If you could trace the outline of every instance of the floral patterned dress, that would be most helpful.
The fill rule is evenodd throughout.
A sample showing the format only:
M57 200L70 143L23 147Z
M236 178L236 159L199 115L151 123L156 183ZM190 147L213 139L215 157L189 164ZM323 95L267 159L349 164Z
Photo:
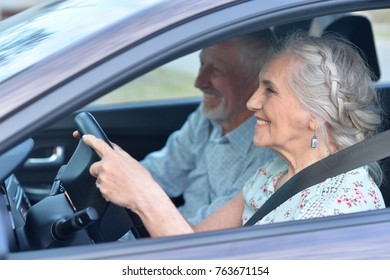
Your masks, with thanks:
M368 172L367 167L361 167L326 180L302 191L295 195L271 212L261 220L256 223L258 225L286 221L336 215L361 211L385 208L384 201L380 191ZM243 189L243 194L245 202L245 206L242 219L244 225L249 219L264 203L274 192L276 184L279 178L287 172L288 164L282 159L277 157L264 167L257 170L256 174L246 183Z

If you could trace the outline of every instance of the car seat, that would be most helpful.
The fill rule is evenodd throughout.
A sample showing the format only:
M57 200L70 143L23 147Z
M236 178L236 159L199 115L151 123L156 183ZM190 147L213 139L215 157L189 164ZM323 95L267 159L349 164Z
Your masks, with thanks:
M306 33L310 33L309 32L312 22L311 18L310 20L304 20L290 23L276 26L272 28L272 30L276 39L282 39L294 32L298 31Z
M358 15L348 15L338 18L327 26L324 30L324 34L329 32L338 34L343 37L349 41L357 47L361 55L365 60L367 64L370 68L372 72L373 76L373 81L378 81L380 76L380 71L376 51L373 33L370 21L366 17Z

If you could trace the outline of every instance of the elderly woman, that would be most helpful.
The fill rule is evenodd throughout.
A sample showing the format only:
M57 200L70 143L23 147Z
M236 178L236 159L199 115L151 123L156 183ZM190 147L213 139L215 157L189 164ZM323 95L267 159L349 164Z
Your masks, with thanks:
M113 150L102 141L90 135L85 135L83 139L85 143L95 149L102 159L91 166L90 173L97 178L103 197L107 200L132 210L139 215L151 236L158 236L189 233L196 231L238 227L245 223L268 198L289 179L301 170L315 162L356 143L373 134L380 123L380 119L376 112L375 101L375 92L371 85L370 74L359 54L344 41L332 37L316 38L294 35L273 55L261 72L259 78L259 86L247 104L248 108L254 112L257 122L253 141L258 146L268 146L281 155L259 169L245 185L241 193L199 225L195 227L189 224L179 213L164 192L142 166L124 151L117 147ZM364 166L329 179L300 192L278 207L257 223L260 224L341 214L383 208L384 204L379 188L373 178L380 180L381 172L377 164Z

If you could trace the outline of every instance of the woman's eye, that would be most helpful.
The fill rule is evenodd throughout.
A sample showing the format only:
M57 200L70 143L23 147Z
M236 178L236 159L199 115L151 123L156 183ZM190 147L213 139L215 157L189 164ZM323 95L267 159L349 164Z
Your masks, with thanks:
M276 92L270 87L266 87L265 90L267 94L273 94Z

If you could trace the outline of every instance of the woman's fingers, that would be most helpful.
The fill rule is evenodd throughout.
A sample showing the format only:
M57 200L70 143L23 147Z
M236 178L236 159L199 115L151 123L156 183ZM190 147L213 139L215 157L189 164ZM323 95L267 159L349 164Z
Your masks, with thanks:
M103 156L109 152L112 152L112 149L107 143L100 139L92 135L86 134L87 135L83 135L82 139L84 143L94 149L98 155L102 158Z

